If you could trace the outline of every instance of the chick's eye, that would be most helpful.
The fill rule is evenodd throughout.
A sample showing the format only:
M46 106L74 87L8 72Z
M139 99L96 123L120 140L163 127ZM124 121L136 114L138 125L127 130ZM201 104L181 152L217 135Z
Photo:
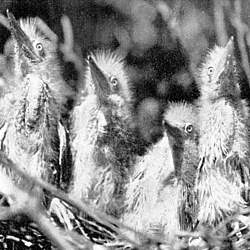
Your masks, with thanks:
M116 87L118 84L118 79L114 77L112 77L111 76L110 81L113 87Z
M36 45L36 49L39 51L42 51L43 49L43 47L41 43L37 43Z
M214 70L214 68L212 67L208 67L207 72L208 76L211 76L213 74Z
M187 124L186 126L185 124L185 132L187 133L191 133L193 130L193 126L191 124Z

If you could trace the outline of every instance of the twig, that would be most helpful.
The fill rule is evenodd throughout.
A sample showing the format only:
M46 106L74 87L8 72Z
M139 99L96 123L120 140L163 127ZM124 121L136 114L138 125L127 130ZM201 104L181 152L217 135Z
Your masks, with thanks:
M64 44L62 44L62 46L64 45L69 51L73 52L74 42L73 30L71 22L69 18L65 15L63 15L61 19L61 24L63 29L64 39Z
M63 54L65 62L71 62L74 64L75 68L78 73L78 80L77 87L82 87L84 90L84 86L81 85L85 82L84 79L84 69L81 52L81 50L79 47L77 53L74 50L74 39L73 28L70 19L65 15L63 15L61 19L61 23L63 31L64 42L59 45L60 50Z
M215 26L215 30L218 44L221 46L225 46L226 43L228 39L228 35L227 35L225 23L224 16L224 8L223 10L224 1L221 1L213 0L214 10Z

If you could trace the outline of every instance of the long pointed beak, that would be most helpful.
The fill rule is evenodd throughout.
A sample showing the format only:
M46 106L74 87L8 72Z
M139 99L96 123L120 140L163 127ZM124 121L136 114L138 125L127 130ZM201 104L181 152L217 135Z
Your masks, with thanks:
M91 73L92 78L95 85L96 91L99 98L101 102L106 102L107 100L107 98L110 93L110 89L108 80L104 74L101 70L97 65L91 56L89 56L88 60L89 62Z
M232 60L232 57L234 53L234 40L233 35L229 40L225 47L225 50L224 55L222 59L223 61L224 59L224 64L226 64Z
M234 51L234 39L235 38L231 37L225 46L223 50L223 52L220 56L220 58L216 68L216 73L217 71L219 75L220 74L224 71L232 68L227 66L232 63L232 62Z
M234 38L235 37L231 36L228 42L225 47L225 48L227 55L228 57L228 55L232 55L234 50Z
M165 120L164 126L168 135L169 135L175 139L180 138L182 137L180 129L171 125L166 121Z
M175 174L178 178L181 174L181 169L183 157L183 137L181 132L180 129L171 125L167 122L165 120L164 126L166 130L169 140L172 152L174 164L175 172Z
M28 59L33 62L41 62L42 60L40 56L35 53L34 48L29 38L24 32L21 28L19 24L16 20L13 14L7 10L7 14L10 25L10 27L12 35L17 42L19 49L23 51L24 56Z

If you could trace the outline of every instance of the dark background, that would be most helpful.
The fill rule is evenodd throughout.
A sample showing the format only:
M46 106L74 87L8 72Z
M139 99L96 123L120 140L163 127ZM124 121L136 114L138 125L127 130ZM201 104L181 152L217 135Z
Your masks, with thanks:
M97 0L42 0L38 1L28 0L1 0L0 8L1 14L6 15L6 9L10 10L17 18L29 16L38 16L45 21L52 30L63 40L63 33L60 21L63 15L67 15L71 20L74 36L74 48L83 59L90 50L98 48L110 48L117 51L125 56L134 92L136 111L140 120L144 122L144 118L149 116L151 121L156 121L168 101L186 100L191 102L199 96L199 91L197 85L197 69L208 48L213 47L215 43L222 46L226 44L230 36L235 36L235 53L242 69L240 76L242 88L242 98L250 97L248 81L250 77L248 61L248 46L250 42L250 37L248 27L250 23L250 1L208 0ZM77 78L74 74L75 70L74 65L65 63L64 70L65 78L74 82ZM9 36L9 32L4 26L0 26L0 50L3 54L5 43Z

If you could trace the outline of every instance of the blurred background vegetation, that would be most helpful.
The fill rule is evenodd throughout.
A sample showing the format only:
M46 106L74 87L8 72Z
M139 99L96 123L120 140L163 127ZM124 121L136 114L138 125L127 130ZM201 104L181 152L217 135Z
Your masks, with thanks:
M224 46L231 35L235 37L236 56L242 67L240 74L243 98L250 97L249 85L250 73L248 58L248 46L250 42L250 33L248 28L250 24L250 1L230 0L70 0L42 0L38 1L28 0L1 0L0 11L4 16L8 8L17 18L29 16L38 16L47 23L50 28L58 35L59 39L63 39L62 26L60 20L63 15L68 15L73 28L74 42L74 49L81 58L85 57L89 51L98 48L108 48L118 51L125 57L133 86L135 98L135 105L140 122L149 121L156 121L167 100L173 101L182 100L193 101L200 95L196 84L197 78L197 68L209 47L213 47L215 43ZM4 26L0 26L0 51L9 50L5 44L10 34ZM65 77L69 80L75 79L74 68L71 64L65 64ZM144 123L143 129L148 132L148 127ZM152 136L145 133L146 138Z

